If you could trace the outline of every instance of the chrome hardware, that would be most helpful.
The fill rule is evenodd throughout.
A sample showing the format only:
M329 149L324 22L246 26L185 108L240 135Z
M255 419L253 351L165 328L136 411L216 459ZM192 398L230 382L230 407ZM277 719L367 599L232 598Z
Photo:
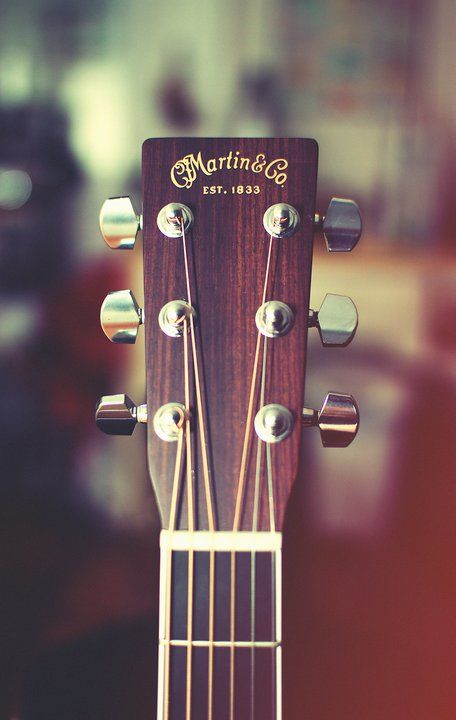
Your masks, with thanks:
M100 229L105 242L113 249L133 249L137 237L142 227L142 216L138 214L135 210L130 197L125 196L107 199L104 203L101 209L99 219Z
M290 307L284 303L276 300L271 300L259 307L256 313L255 320L258 330L267 337L274 338L286 334L292 326L294 320L294 316Z
M289 436L293 427L293 418L291 412L285 407L279 404L271 404L262 407L256 415L254 423L256 433L264 442L271 443L276 443L280 442Z
M181 203L170 203L162 208L159 213L157 219L157 223L160 230L164 235L170 238L177 238L182 236L182 222L183 220L185 233L190 229L194 221L194 217L192 211L185 205Z
M347 252L352 250L356 245L360 238L362 231L362 222L360 212L357 205L353 200L340 198L332 198L330 202L325 217L315 214L314 227L315 232L322 232L325 238L328 252Z
M308 327L317 327L323 346L328 347L345 346L349 344L355 335L358 323L358 315L356 307L352 300L346 296L331 294L327 294L324 299L319 311L309 310L309 314Z
M114 343L122 343L131 344L135 343L137 336L139 327L144 321L144 311L139 307L135 298L131 290L123 290L109 293L106 297L102 304L100 312L100 320L103 331L110 341Z
M137 423L147 423L147 409L146 405L136 406L126 394L119 394L117 395L105 396L101 397L97 403L95 417L96 423L100 430L109 435L131 435Z
M267 209L263 217L263 225L267 232L274 237L279 238L287 237L293 234L299 225L300 219L298 211L293 207L285 203L278 203Z
M347 447L353 440L358 432L359 424L359 412L354 398L350 395L333 392L329 392L326 396L320 411L309 408L303 408L303 423L304 427L312 427L317 426L320 431L322 443L324 447L330 447L337 448Z
M186 411L185 406L179 403L172 402L161 406L155 414L153 420L153 426L156 433L161 439L167 442L177 441L179 432L186 418Z
M158 320L160 327L165 334L171 337L181 337L183 334L183 322L185 318L189 318L191 313L195 317L195 311L187 302L180 300L173 300L164 305L160 311Z

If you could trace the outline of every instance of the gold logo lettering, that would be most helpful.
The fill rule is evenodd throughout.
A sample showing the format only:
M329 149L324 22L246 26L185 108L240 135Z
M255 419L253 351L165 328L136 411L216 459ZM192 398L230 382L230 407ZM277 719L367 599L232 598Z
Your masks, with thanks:
M268 179L272 179L276 184L281 185L285 183L287 179L287 174L283 171L287 169L288 165L288 161L284 159L275 159L268 164L265 169L265 175Z
M254 159L240 156L240 151L230 151L226 156L204 160L201 151L196 155L192 153L185 156L179 160L171 167L170 174L172 183L179 188L191 188L200 171L208 177L221 170L236 170L251 171L257 174L264 172L265 177L278 185L284 185L287 180L287 175L288 161L284 158L277 158L269 161L264 153L258 153Z

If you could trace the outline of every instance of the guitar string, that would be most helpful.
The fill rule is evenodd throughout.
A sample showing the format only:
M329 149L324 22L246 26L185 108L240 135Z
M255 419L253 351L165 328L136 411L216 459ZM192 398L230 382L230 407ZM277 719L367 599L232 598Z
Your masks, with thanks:
M183 328L184 354L184 399L186 415L185 418L185 432L187 461L186 466L187 474L187 495L188 517L188 528L190 532L194 532L194 501L193 478L192 455L190 416L190 394L189 371L188 340L188 326L187 319L184 317Z
M250 701L251 713L251 720L254 720L255 710L255 625L256 603L256 553L252 550L251 557L251 629L250 638L252 643L250 663L251 685L251 696ZM258 529L258 522L260 491L261 465L264 443L258 436L257 441L257 450L253 512L252 525L252 531L256 532ZM265 398L266 363L267 351L267 338L264 336L260 399L260 406L264 406Z
M230 585L230 663L230 720L234 720L234 692L235 648L234 644L235 640L235 596L236 574L236 556L235 552L231 552L230 573L231 582Z
M187 456L187 489L189 520L189 531L194 531L194 519L193 494L189 404L189 374L187 332L187 321L185 317L184 322L184 349L186 412L185 428ZM190 330L194 362L198 409L202 435L202 451L208 513L209 529L214 529L213 522L212 502L208 472L207 454L199 379L193 318L190 313ZM188 564L188 604L187 627L188 650L187 663L186 718L190 720L191 714L191 691L192 659L191 655L192 641L194 562L193 551L189 551ZM210 554L210 593L209 626L209 647L208 718L212 718L213 643L215 559L213 550ZM170 530L175 524L175 520L182 451L182 433L178 438L178 444L173 492ZM192 306L185 235L185 230L182 223L182 232L186 275L189 305ZM171 558L169 558L167 592L168 600L167 605L167 637L169 637L170 613L171 571ZM272 236L270 241L265 282L262 305L265 301L272 246ZM232 553L232 617L234 613L234 603L233 590L235 586L235 555ZM168 699L169 681L169 657L168 655L167 672L165 712L168 718L169 703ZM234 691L234 666L232 676L232 694ZM258 361L254 370L255 380ZM234 704L232 700L232 705L231 715L234 710ZM234 616L230 624L234 627ZM167 649L169 653L169 643Z
M270 532L275 532L276 530L275 518L274 491L272 472L272 463L271 452L272 452L270 444L266 442L266 455L267 467L268 489L269 518Z
M269 516L270 532L275 532L276 528L275 521L274 490L272 471L272 461L271 454L272 450L270 444L266 444L267 479L268 479ZM277 637L276 618L276 556L273 552L271 555L271 636L275 641ZM273 702L272 706L273 712L273 717L276 717L276 713L275 708L277 700L276 693L277 688L275 683L276 675L276 668L277 650L275 647L271 653L271 686L273 689Z
M275 553L271 553L271 558L271 636L276 643L277 639L276 614L276 594L277 590L276 585L276 565L277 557ZM277 664L278 648L274 647L271 651L271 686L273 689L273 701L272 705L273 717L276 717L277 697L277 687L276 683L277 677Z
M169 531L174 531L175 527L177 508L177 504L180 481L182 467L183 445L184 428L185 418L182 412L182 416L180 422L179 432L177 442L176 461L173 482L173 486L170 512Z
M190 419L190 388L187 319L184 318L183 330L184 348L184 398L186 413L185 429L187 460L187 493L188 527L189 532L193 532L195 523L192 450ZM193 653L192 643L193 627L193 594L194 572L194 551L189 549L188 554L187 603L187 639L188 643L187 650L186 685L186 720L190 720L191 716L191 701ZM193 328L189 331L193 334Z
M233 531L237 531L239 528L244 491L246 466L250 436L251 424L256 386L256 381L259 359L262 334L258 330L253 370L249 398L245 433L241 461L237 492ZM270 235L267 263L261 305L265 304L267 291L274 236Z
M193 317L190 312L190 322L198 411L201 428L201 436L203 468L205 483L209 530L214 530L211 490L209 476L206 441L200 388ZM252 383L246 432L244 440L243 455L237 499L235 518L235 529L238 530L243 497L246 459L250 430L251 417L253 410L253 399L257 373L261 334L258 334ZM191 719L191 684L192 664L191 649L193 614L193 579L194 563L193 550L189 554L188 577L188 603L187 634L189 643L187 661L187 720ZM208 700L208 719L212 718L213 641L214 601L214 552L210 554L210 580L209 639L210 643L209 664ZM189 511L189 530L193 531L194 527L193 516L193 491L190 472L187 476L188 503ZM189 304L192 306L184 223L181 222L182 232L185 269ZM235 556L232 552L232 599L231 625L234 631L235 597L233 585L235 589ZM263 305L266 297L273 240L271 235L269 245L268 256L262 301ZM188 352L186 357L186 400L187 416L189 411ZM234 644L232 647L231 695L234 696ZM266 349L266 338L265 338L263 362L263 377L265 371ZM256 506L255 511L256 517L258 512L258 490L256 481ZM186 431L187 447L191 453L190 442L190 434ZM231 715L234 715L234 697L231 701ZM186 322L184 328L185 337L184 345L187 349ZM270 462L268 462L268 475L269 477ZM188 431L189 420L187 419L186 426ZM191 461L186 465L191 469ZM254 632L254 619L251 630ZM230 639L234 643L235 635ZM264 400L264 383L262 395ZM254 523L257 527L257 516ZM270 488L270 477L268 483Z
M239 529L244 493L245 477L253 411L255 395L257 384L257 376L262 334L258 331L249 397L246 423L237 491L233 528L236 533ZM236 575L236 554L231 551L230 614L230 707L230 720L234 720L234 695L235 673L235 597ZM261 306L265 303L266 299L273 246L273 238L272 233L269 238L269 243L264 283L263 288Z
M212 494L209 471L208 452L201 390L193 313L190 311L190 327L197 405L201 444L201 448L208 524L209 532L215 532L215 520L213 507ZM215 556L214 551L210 551L209 560L209 616L208 620L209 632L208 665L208 720L212 720L213 696L214 641L215 589ZM194 562L193 551L189 552L189 569L188 606L192 608L187 620L187 630L192 632L193 614L193 574ZM192 309L192 299L185 230L185 223L181 220L182 239L188 302ZM191 655L187 657L187 720L191 711L191 668L192 662ZM189 650L191 654L191 644Z
M209 629L208 664L208 720L212 720L213 714L213 678L214 656L214 623L215 587L215 554L214 550L210 550L209 557Z
M188 643L187 650L186 694L186 720L191 720L192 696L192 675L193 657L192 653L193 649L192 645L193 633L193 595L194 573L194 551L191 549L188 554L188 600L187 623L187 639Z
M262 446L266 444L267 479L268 491L269 521L270 532L275 532L275 517L274 494L272 471L271 444L262 442L258 437L257 466L255 484L254 508L252 530L256 530L257 526L259 495L260 459ZM251 643L255 642L254 625L256 598L256 582L255 553L252 551L251 572ZM275 557L271 554L271 638L276 638L275 619ZM255 706L255 697L254 693L255 683L255 646L252 644L251 653L251 720L254 720ZM265 388L267 345L267 337L264 337L264 344L260 402L260 406L264 406L265 398ZM272 687L274 688L276 652L274 648L271 655Z
M179 425L175 467L170 512L169 531L174 531L176 522L177 506L181 476L184 442L183 443L185 417L182 413ZM165 637L169 640L171 637L171 598L172 576L172 550L170 545L167 551L167 556L166 565L167 569L165 595ZM170 647L169 642L165 644L164 655L164 720L168 720L169 714L169 691Z
M209 469L208 453L201 389L199 374L199 369L194 325L193 312L190 312L190 333L191 337L194 371L199 427L201 438L201 444L203 471L209 531L214 533L215 525ZM184 260L188 302L192 309L192 300L186 238L184 221L181 219L182 240L183 244Z

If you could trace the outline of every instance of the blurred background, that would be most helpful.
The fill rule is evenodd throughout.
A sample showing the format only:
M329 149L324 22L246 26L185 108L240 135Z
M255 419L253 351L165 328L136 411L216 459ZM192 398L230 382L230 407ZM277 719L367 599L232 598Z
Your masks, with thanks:
M315 333L310 337L306 404L317 406L329 388L355 394L363 415L358 440L347 451L322 450L317 434L306 434L304 476L296 486L287 521L285 717L315 720L453 720L456 714L456 460L453 421L456 393L456 219L455 184L456 112L454 3L450 0L174 0L159 2L104 0L17 0L0 5L0 362L2 471L0 485L0 720L151 718L153 705L157 592L157 515L145 467L145 437L140 429L131 439L104 437L93 425L94 401L100 394L127 391L138 403L144 400L144 348L111 347L98 326L99 305L108 291L131 286L141 302L142 253L111 254L98 233L98 210L106 196L131 193L140 206L140 150L144 138L171 135L291 135L315 137L320 145L318 205L321 213L332 195L355 198L362 209L365 233L354 254L329 258L317 240L310 305L319 307L326 291L350 295L358 306L361 327L349 349L323 350Z

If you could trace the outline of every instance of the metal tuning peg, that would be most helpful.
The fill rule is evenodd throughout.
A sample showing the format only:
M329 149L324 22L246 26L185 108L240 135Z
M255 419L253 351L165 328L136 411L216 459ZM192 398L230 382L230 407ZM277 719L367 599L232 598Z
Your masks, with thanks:
M100 312L100 318L101 326L105 334L111 342L116 343L132 344L136 342L139 327L144 321L144 311L139 306L131 290L123 290L109 293L106 297L102 304Z
M337 448L347 447L353 440L358 432L359 424L359 412L354 398L350 395L333 392L329 392L324 401L321 410L317 410L309 408L303 408L303 423L304 427L318 427L320 431L323 446Z
M102 396L97 403L96 407L95 420L98 427L105 433L111 435L132 435L132 434L137 423L147 423L147 407L145 404L136 406L128 396L124 394L117 394L119 395Z
M325 216L315 215L314 226L315 232L322 232L325 238L328 252L349 252L355 247L360 238L362 230L362 222L360 212L357 205L352 199L332 198L330 202Z
M267 209L263 217L263 224L266 231L275 238L283 238L288 237L294 233L299 225L300 219L298 211L292 206L286 203L278 203Z
M137 213L129 196L109 198L104 202L100 212L99 221L101 233L106 243L113 249L133 249L138 234L142 228L142 216Z
M308 327L317 327L323 347L330 347L345 346L349 344L355 335L358 323L358 313L355 305L349 297L335 294L327 294L324 299L319 311L309 310L309 314Z

